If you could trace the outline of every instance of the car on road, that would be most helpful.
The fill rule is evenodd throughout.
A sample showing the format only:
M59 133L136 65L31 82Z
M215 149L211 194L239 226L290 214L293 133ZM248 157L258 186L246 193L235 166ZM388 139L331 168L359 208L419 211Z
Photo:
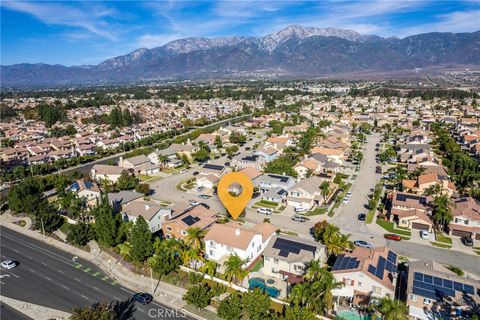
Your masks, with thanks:
M342 202L343 204L347 204L349 200L349 198L347 197L345 197Z
M210 197L210 196L205 194L201 194L200 196L199 194L199 198L204 199L209 199Z
M428 231L424 230L420 230L420 237L423 239L427 239L429 238L429 234Z
M137 302L141 303L142 305L146 305L150 303L153 299L153 296L147 293L137 293L133 295L133 299Z
M273 212L273 210L269 208L265 208L261 207L263 208L259 208L258 207L257 212L261 214L271 215Z
M183 174L188 172L188 170L187 169L183 169L179 171L181 172L179 173Z
M200 203L200 205L207 209L210 209L210 206L208 204L204 203Z
M6 260L2 262L1 263L1 267L8 270L15 268L17 266L17 262L14 261L9 259L10 260Z
M370 249L373 248L372 244L369 243L365 241L361 240L358 240L353 242L355 246L360 247L366 248Z
M291 216L293 217L291 218L293 221L302 222L302 223L307 221L308 219L305 217L297 215L293 215L295 216Z
M346 196L349 197L353 194L352 193L350 190L349 192L347 192Z
M464 245L469 247L473 247L473 242L472 238L468 237L463 237L462 236L461 241ZM2 264L3 266L3 263Z
M296 207L295 209L294 207L294 212L295 212L299 213L309 211L305 208L301 207Z
M390 240L397 241L401 241L401 236L394 234L385 234L384 237L385 239Z
M199 186L199 188L198 186L196 190L199 192L203 191L205 188L204 186Z
M197 171L195 171L191 174L194 176L198 175L200 173Z
M358 220L361 221L365 221L366 219L366 214L364 213L360 213L358 216Z
M199 205L199 202L195 200L189 200L189 204L192 206L196 206Z

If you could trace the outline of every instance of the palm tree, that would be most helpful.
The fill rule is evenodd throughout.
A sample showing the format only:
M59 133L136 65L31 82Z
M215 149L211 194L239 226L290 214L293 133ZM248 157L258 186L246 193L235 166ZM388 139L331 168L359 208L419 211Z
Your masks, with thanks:
M330 182L328 181L323 181L320 186L321 192L321 194L324 200L325 203L326 199L326 198L330 192Z
M187 234L184 238L185 243L191 247L195 249L200 250L202 247L202 238L203 238L205 234L204 230L203 230L198 227L190 227L186 230Z
M308 265L304 277L307 281L312 282L318 280L322 267L319 260L312 260Z
M181 252L182 261L185 266L189 266L191 261L194 260L201 260L201 258L198 253L198 250L195 249L191 247ZM195 265L195 270L196 268L196 263Z
M244 262L239 256L235 255L231 255L228 259L228 260L224 262L225 270L225 277L227 281L237 283L241 281L248 275L248 271L243 269Z
M158 162L161 164L162 168L165 168L165 166L169 159L168 158L166 155L158 155Z
M290 294L290 300L294 305L299 306L305 306L307 303L308 299L310 295L310 284L308 283L301 283L294 285Z
M318 279L312 283L312 287L309 298L309 303L313 308L316 312L325 314L332 309L333 305L333 295L332 290L340 288L344 285L342 282L338 282L333 275L324 268L319 270Z
M433 217L436 222L438 227L443 227L451 221L453 217L452 218L451 210L449 206L449 199L447 195L442 195L435 197L433 201Z
M209 260L201 267L200 271L201 271L213 277L214 276L215 276L217 268L217 263L213 261Z
M337 255L352 247L352 245L349 239L350 235L344 235L339 232L339 228L334 225L329 224L325 229L322 235L322 240L326 247L329 254Z
M121 252L119 252L123 259L125 259L125 257L130 255L130 251L132 247L130 243L126 241L124 243L118 244L117 248L118 247L120 251Z
M382 315L382 319L387 320L405 320L409 319L408 314L408 309L406 305L402 302L398 300L393 300L388 297L383 297L379 302L377 309Z

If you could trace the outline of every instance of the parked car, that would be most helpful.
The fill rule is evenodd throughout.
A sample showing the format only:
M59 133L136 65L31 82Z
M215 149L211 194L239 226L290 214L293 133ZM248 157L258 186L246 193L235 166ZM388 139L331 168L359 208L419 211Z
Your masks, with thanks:
M209 199L210 197L210 196L205 194L201 194L200 196L199 194L199 198L204 199Z
M205 188L204 186L199 186L199 188L198 186L196 190L199 192L203 191Z
M265 208L261 207L262 208L258 208L257 211L258 213L262 214L271 215L273 212L273 210L269 208Z
M385 234L384 237L385 239L390 240L397 241L401 241L401 236L394 234Z
M199 172L198 171L194 171L192 174L193 176L194 174L194 176L199 174Z
M196 206L200 203L198 201L194 200L189 200L189 204L192 206Z
M307 221L308 219L302 216L297 215L293 215L295 216L291 216L293 217L291 218L293 221L302 222L302 223Z
M17 266L17 262L14 261L9 259L10 260L6 260L2 262L1 263L1 267L8 270L11 269L15 268Z
M133 295L133 299L138 302L142 304L142 305L146 305L150 303L153 299L153 296L147 293L137 293Z
M369 243L365 241L359 240L353 242L355 246L360 247L366 248L370 249L373 248L372 244Z
M473 242L472 238L468 237L462 237L461 240L464 245L469 247L473 247Z
M367 220L366 219L366 214L364 213L360 213L358 216L358 220L363 221Z
M294 208L294 212L295 212L299 213L308 211L307 209L302 207L300 207L296 208L298 207Z
M186 173L189 171L187 169L183 169L179 172L182 174Z
M427 239L429 238L429 234L428 231L424 230L420 230L420 237L423 239Z
M210 209L210 206L207 204L205 203L201 203L199 204L207 209Z
M347 192L346 196L349 197L353 194L352 193L350 190L349 192Z

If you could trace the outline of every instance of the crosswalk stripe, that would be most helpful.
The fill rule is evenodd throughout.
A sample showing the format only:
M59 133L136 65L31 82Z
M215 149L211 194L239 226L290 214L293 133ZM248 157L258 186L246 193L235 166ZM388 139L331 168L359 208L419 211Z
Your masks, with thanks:
M101 279L104 281L108 280L110 278L107 276L105 276Z
M89 268L87 268L82 271L87 272L91 271L91 269Z
M95 274L91 274L95 277L96 277L101 274L98 272L93 273Z
M74 267L78 269L79 268L83 266L81 264L77 264L77 265Z

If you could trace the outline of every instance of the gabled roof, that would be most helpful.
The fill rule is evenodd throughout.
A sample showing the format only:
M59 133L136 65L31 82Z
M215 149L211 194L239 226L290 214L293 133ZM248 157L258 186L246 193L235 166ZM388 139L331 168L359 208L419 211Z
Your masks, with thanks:
M243 250L247 249L255 235L261 235L264 242L270 236L275 233L276 227L267 223L256 225L252 228L247 228L235 222L230 222L225 224L214 224L205 236L205 241L211 241Z
M300 262L307 263L314 259L317 251L323 250L324 246L316 242L310 240L293 237L285 235L274 235L266 247L263 256L286 261L290 263L295 262Z

